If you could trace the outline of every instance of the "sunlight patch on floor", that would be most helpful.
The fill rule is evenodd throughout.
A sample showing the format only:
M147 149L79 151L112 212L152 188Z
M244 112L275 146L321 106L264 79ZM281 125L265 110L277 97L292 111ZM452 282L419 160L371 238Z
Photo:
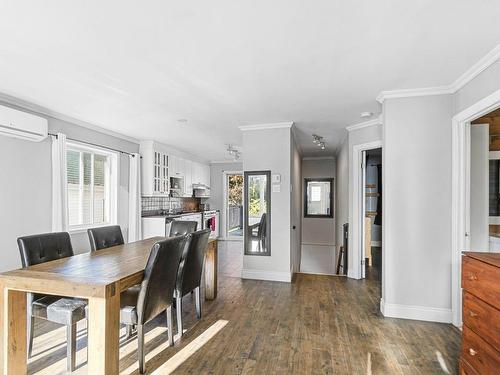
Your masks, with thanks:
M450 372L447 367L446 364L446 363L441 352L440 351L436 351L436 353L437 359L442 369L446 374L450 374Z
M211 326L206 330L198 336L191 342L178 352L152 373L154 375L165 375L170 374L181 365L192 355L204 345L228 324L228 320L219 320Z

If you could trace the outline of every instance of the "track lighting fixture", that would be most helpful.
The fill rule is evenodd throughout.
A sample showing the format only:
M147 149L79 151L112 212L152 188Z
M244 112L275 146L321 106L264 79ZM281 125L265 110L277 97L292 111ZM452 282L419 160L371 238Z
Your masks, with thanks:
M318 135L314 134L312 135L313 139L313 144L317 145L320 149L324 150L326 147L324 140L323 142L323 137L322 137Z

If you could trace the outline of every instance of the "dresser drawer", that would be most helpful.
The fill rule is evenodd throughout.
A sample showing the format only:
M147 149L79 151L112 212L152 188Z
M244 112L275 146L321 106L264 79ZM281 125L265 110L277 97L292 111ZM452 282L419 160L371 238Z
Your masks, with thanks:
M488 304L465 291L464 290L463 299L463 324L471 329L483 339L491 345L497 350L500 351L500 311Z
M500 275L499 268L477 260L470 257L464 256L462 260L462 288L500 310Z
M500 367L500 356L498 352L470 329L464 325L462 335L462 345L461 352L462 360L465 360L474 369L479 373L483 375L494 375L498 374L498 370Z

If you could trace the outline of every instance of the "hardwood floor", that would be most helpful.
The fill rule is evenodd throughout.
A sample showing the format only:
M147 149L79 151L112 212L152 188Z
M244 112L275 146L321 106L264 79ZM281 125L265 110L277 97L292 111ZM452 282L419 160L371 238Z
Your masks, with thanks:
M298 274L293 284L247 280L220 275L218 299L204 303L203 317L200 322L195 319L194 304L190 296L186 297L184 322L188 330L173 348L166 347L165 321L161 319L151 322L147 336L147 353L152 352L147 359L147 373L152 373L177 353L179 358L188 357L173 373L178 374L424 374L457 374L460 334L452 325L385 318L379 312L379 283L375 280L357 281L339 277ZM63 327L51 332L46 324L38 325L33 358L29 366L30 373L49 374L65 373L65 332ZM137 373L136 338L122 344L120 355L120 373ZM221 320L228 320L227 324L198 350L193 353L194 340L205 332ZM78 344L78 373L86 373L85 331L80 330ZM158 373L168 373L162 368Z

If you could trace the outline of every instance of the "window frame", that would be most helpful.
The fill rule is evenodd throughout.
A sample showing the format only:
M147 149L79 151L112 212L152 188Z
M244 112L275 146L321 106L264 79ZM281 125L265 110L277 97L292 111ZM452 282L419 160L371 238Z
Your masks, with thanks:
M304 209L303 218L327 218L331 219L334 218L334 178L304 178L304 186L303 188L304 192L303 196L304 202ZM330 195L329 199L330 203L330 214L323 215L317 214L308 214L308 182L330 182Z
M68 184L68 178L66 175L66 203L68 211L66 227L67 227L69 233L81 233L86 231L91 228L103 227L117 224L118 211L117 199L118 201L119 169L119 154L97 146L91 146L75 141L66 141L66 158L68 150L69 151L85 152L105 156L110 160L109 187L109 220L104 223L94 224L96 223L86 224L70 225L69 220ZM66 166L66 174L67 172L67 164Z

